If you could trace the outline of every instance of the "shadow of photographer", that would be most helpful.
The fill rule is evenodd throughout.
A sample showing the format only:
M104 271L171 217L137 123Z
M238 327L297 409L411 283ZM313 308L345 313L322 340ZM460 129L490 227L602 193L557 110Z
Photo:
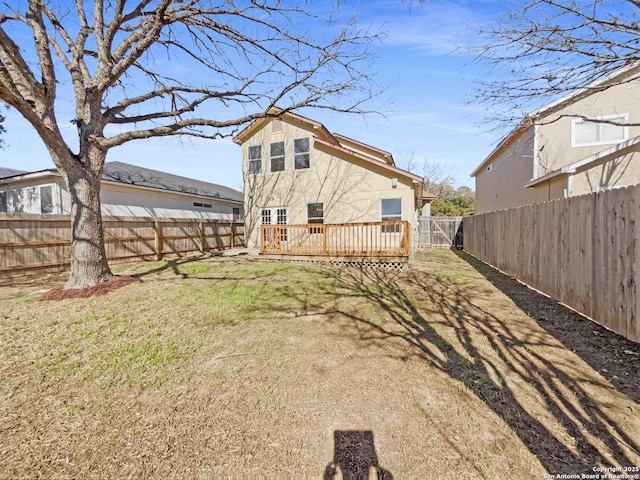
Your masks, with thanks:
M332 462L327 465L323 476L324 480L353 479L367 479L376 478L380 480L390 480L394 478L390 472L380 467L375 449L373 431L351 431L335 430L334 435L334 457Z

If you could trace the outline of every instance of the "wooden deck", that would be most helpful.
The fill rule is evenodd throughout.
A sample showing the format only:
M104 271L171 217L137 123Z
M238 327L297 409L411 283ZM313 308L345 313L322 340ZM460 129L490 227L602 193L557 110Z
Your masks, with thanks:
M340 224L265 225L261 226L261 240L260 253L266 255L316 257L323 259L364 262L407 262L410 251L410 227L407 221L388 221L386 222L375 222Z

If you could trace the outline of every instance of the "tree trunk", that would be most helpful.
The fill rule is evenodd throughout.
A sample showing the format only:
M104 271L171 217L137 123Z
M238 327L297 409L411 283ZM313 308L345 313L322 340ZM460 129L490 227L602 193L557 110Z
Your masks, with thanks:
M65 286L66 289L89 287L115 278L108 265L104 244L103 227L101 214L100 185L104 160L99 163L100 168L86 168L78 162L75 166L67 170L64 175L71 198L71 224L72 234L71 257L71 275Z

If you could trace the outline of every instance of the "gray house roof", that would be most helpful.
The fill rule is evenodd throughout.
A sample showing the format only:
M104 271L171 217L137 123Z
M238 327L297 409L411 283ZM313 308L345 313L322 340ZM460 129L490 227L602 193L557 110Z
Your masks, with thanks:
M102 181L107 182L113 182L128 185L143 187L198 196L221 200L243 203L243 195L240 191L224 186L155 170L141 167L121 162L108 162L104 165ZM19 177L23 179L45 175L59 175L57 169L48 169L32 172L28 172L0 167L0 183L6 183L10 177ZM5 171L9 174L4 175Z
M132 185L190 194L224 200L243 202L242 192L228 187L185 177L119 162L108 162L104 164L103 181L109 181Z
M4 178L23 174L28 172L21 170L3 167L0 167L0 178Z

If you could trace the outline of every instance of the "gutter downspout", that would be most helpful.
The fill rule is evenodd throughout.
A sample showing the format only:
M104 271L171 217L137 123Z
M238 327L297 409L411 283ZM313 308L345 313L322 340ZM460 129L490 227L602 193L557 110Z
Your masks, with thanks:
M573 195L573 176L574 175L570 174L567 179L567 195L568 197L572 197Z

